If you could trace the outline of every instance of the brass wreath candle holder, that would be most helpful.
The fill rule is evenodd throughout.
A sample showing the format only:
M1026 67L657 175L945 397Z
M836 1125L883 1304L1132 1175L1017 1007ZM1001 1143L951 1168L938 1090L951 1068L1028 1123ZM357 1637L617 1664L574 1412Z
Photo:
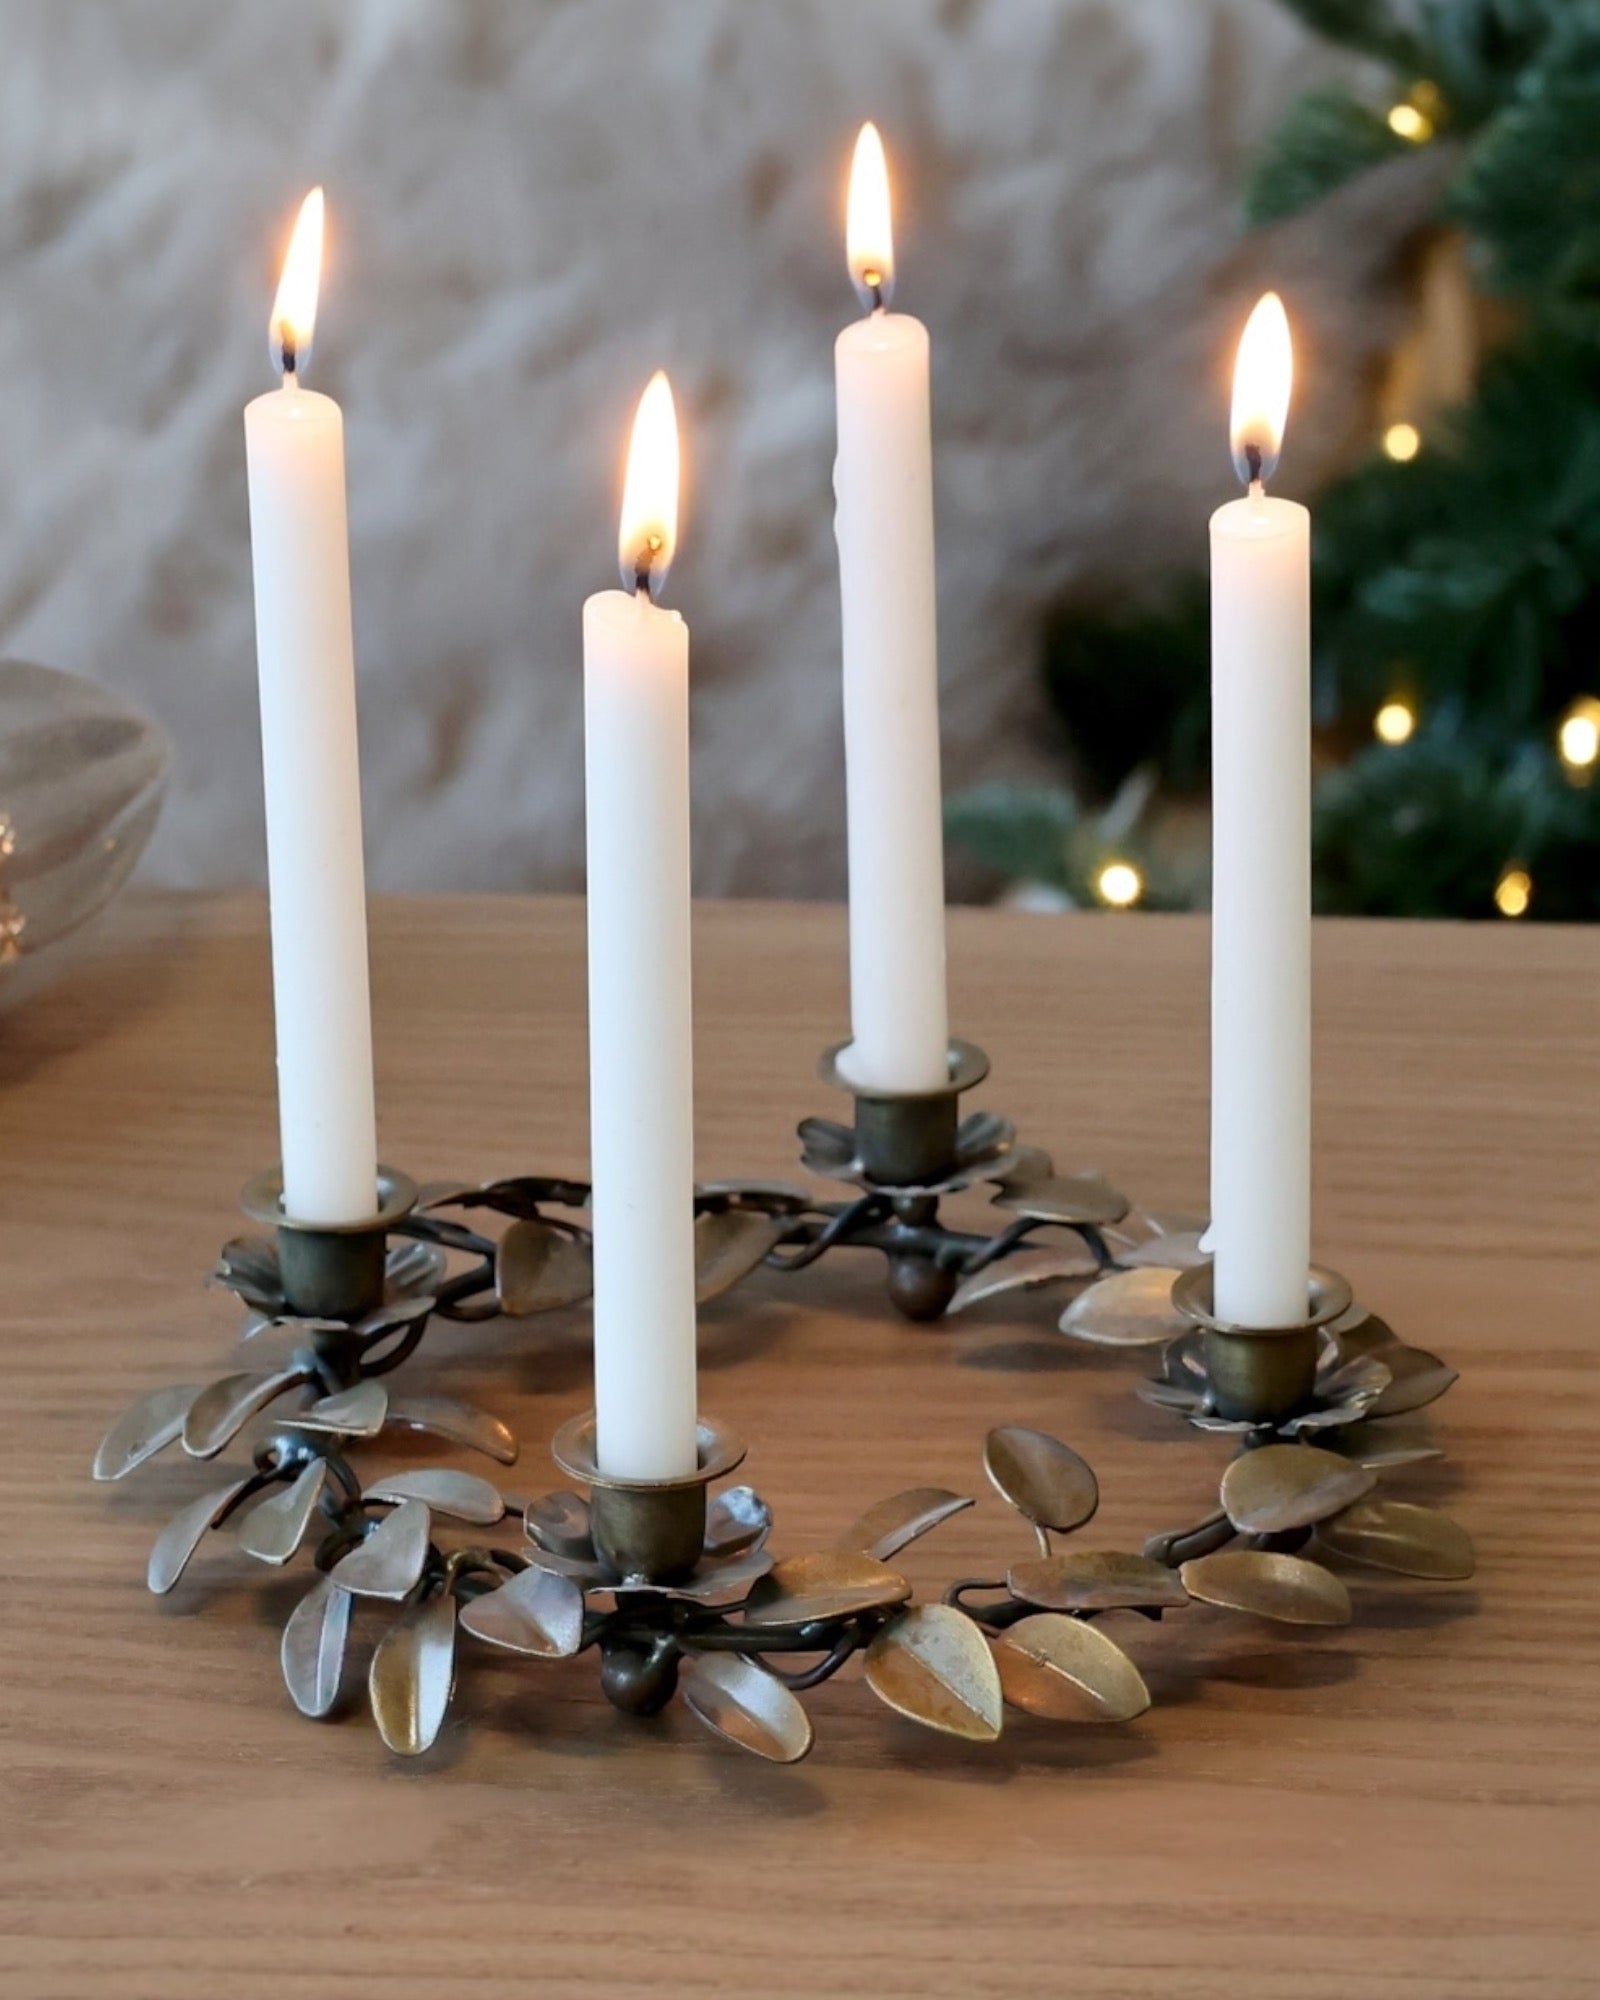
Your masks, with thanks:
M288 1343L280 1364L153 1392L114 1425L94 1460L97 1479L118 1480L170 1445L208 1464L234 1446L243 1460L166 1523L148 1559L149 1589L170 1592L211 1533L273 1568L308 1550L314 1575L282 1632L282 1678L301 1713L324 1718L340 1705L352 1618L392 1607L368 1670L367 1699L383 1741L401 1755L427 1751L444 1722L466 1640L543 1662L594 1652L606 1698L628 1713L653 1714L678 1694L708 1730L760 1756L790 1763L812 1747L802 1695L861 1653L867 1687L890 1708L932 1729L981 1742L998 1737L1006 1705L1047 1718L1128 1722L1151 1701L1137 1662L1097 1621L1121 1611L1158 1621L1195 1603L1302 1628L1346 1624L1353 1615L1345 1568L1456 1582L1473 1574L1467 1534L1437 1510L1375 1495L1380 1472L1439 1454L1415 1415L1456 1379L1444 1362L1401 1341L1330 1272L1313 1272L1305 1323L1262 1333L1216 1320L1197 1232L1119 1217L1121 1266L1100 1253L1108 1221L1068 1220L1103 1273L1066 1307L1064 1330L1105 1346L1160 1346L1161 1370L1139 1393L1200 1429L1238 1437L1212 1515L1131 1549L1057 1549L1095 1516L1100 1490L1088 1462L1049 1434L1012 1424L989 1432L983 1458L990 1483L1032 1529L1036 1547L995 1576L955 1579L936 1602L918 1603L892 1558L973 1501L932 1486L898 1494L872 1508L824 1550L773 1559L770 1510L749 1485L708 1491L739 1468L744 1448L715 1422L701 1423L697 1472L683 1480L643 1484L607 1479L594 1461L592 1419L565 1424L551 1450L572 1485L525 1502L507 1498L489 1478L450 1467L370 1470L361 1462L394 1429L421 1431L510 1465L518 1442L495 1416L449 1397L393 1393L390 1384L432 1322L539 1311L587 1296L591 1264L580 1183L530 1179L424 1192L385 1169L377 1214L352 1228L310 1227L284 1215L275 1177L251 1182L244 1206L273 1233L232 1240L215 1274L245 1305L244 1340ZM724 1290L797 1234L803 1213L729 1183L698 1195L702 1291ZM929 1180L897 1193L850 1240L945 1268L945 1256L969 1259L968 1285L989 1273L980 1251L918 1207L941 1191ZM1062 1223L1061 1183L1026 1159L1030 1173L997 1182L1023 1224ZM970 1172L986 1172L1003 1158L1001 1124L967 1124ZM872 1113L855 1130L851 1161L883 1170ZM497 1239L459 1218L484 1209L508 1220ZM1014 1224L990 1262L1020 1251ZM1044 1281L1026 1265L1013 1283Z

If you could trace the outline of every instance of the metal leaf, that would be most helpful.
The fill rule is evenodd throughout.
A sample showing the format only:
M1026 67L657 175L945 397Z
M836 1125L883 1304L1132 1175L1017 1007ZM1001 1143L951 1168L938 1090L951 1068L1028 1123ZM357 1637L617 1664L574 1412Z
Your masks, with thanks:
M1361 1498L1376 1484L1374 1473L1357 1462L1310 1444L1271 1444L1244 1453L1227 1466L1221 1481L1221 1503L1232 1524L1244 1534L1273 1534L1323 1521Z
M377 1435L391 1416L388 1393L382 1382L367 1378L346 1389L320 1399L292 1419L295 1427L321 1434L363 1438Z
M988 1299L1017 1290L1028 1290L1050 1283L1091 1276L1100 1268L1092 1252L1077 1238L1058 1246L1027 1247L1000 1258L961 1281L945 1310L948 1316Z
M1434 1441L1425 1424L1411 1425L1392 1420L1356 1422L1340 1429L1328 1442L1330 1448L1372 1469L1380 1469L1422 1462L1443 1456L1442 1448Z
M93 1461L92 1474L97 1481L117 1481L180 1437L190 1407L200 1392L200 1385L187 1384L162 1387L141 1398L119 1418L103 1438Z
M500 1587L465 1604L460 1611L460 1625L474 1636L494 1646L528 1656L551 1659L571 1657L579 1651L583 1638L584 1599L581 1587L572 1579L543 1568L528 1568Z
M243 1550L263 1561L276 1565L287 1563L301 1543L324 1490L328 1479L326 1462L319 1457L306 1463L292 1483L237 1518L236 1536Z
M276 1245L271 1237L247 1235L232 1239L224 1245L213 1274L215 1280L234 1291L259 1310L270 1312L278 1310L283 1304L282 1280Z
M686 1581L680 1584L662 1587L664 1594L683 1601L706 1605L732 1606L744 1599L755 1582L769 1574L774 1566L772 1558L759 1548L751 1548L730 1559L705 1563Z
M251 1485L254 1475L246 1475L189 1503L165 1525L153 1545L147 1567L147 1584L152 1594L166 1594L176 1585L204 1534L224 1517L241 1494Z
M448 1397L412 1396L389 1406L387 1422L442 1436L507 1464L515 1463L518 1452L517 1440L507 1426L487 1413Z
M411 1756L423 1753L433 1744L443 1723L454 1687L456 1606L448 1592L408 1606L377 1646L369 1670L369 1696L374 1719L385 1744L397 1754Z
M767 1629L845 1617L902 1603L911 1596L911 1585L895 1571L863 1553L845 1551L832 1551L796 1556L779 1563L753 1587L743 1611L747 1627Z
M183 1448L192 1456L206 1458L217 1456L251 1417L287 1390L308 1379L307 1371L296 1364L270 1373L249 1371L231 1374L215 1380L199 1392L187 1412L182 1431Z
M299 1712L316 1720L330 1714L337 1701L354 1600L327 1576L321 1577L299 1602L284 1628L279 1652L284 1682Z
M1048 1611L1019 1621L994 1640L994 1656L1005 1699L1025 1711L1054 1720L1129 1721L1151 1707L1151 1698L1140 1672L1122 1648L1088 1622Z
M437 1302L432 1295L424 1293L390 1300L359 1319L349 1331L369 1346L376 1346L381 1339L392 1333L410 1328L428 1317Z
M1475 1573L1475 1554L1470 1537L1460 1524L1438 1510L1410 1503L1378 1500L1359 1504L1318 1527L1318 1539L1328 1550L1356 1563L1413 1577L1449 1581L1465 1581Z
M704 1556L714 1559L725 1559L762 1547L773 1523L770 1507L751 1486L741 1485L726 1489L712 1501L708 1510L703 1546Z
M526 1533L533 1542L547 1552L578 1561L592 1561L594 1557L588 1504L577 1494L563 1490L544 1495L526 1504L523 1511Z
M391 1244L386 1255L385 1275L386 1291L392 1300L431 1292L436 1282L445 1272L447 1260L440 1246L421 1241L400 1239Z
M1172 1569L1143 1555L1120 1552L1083 1551L1059 1554L1018 1563L1008 1572L1007 1587L1012 1596L1046 1611L1068 1613L1126 1608L1141 1609L1177 1608L1187 1602L1187 1594Z
M1052 1177L1054 1170L1052 1157L1039 1147L1029 1144L1020 1144L1012 1147L991 1178L1016 1188L1025 1182L1036 1182Z
M1154 1266L1178 1269L1188 1269L1208 1261L1209 1253L1200 1247L1203 1230L1197 1229L1156 1235L1118 1251L1118 1261L1123 1265L1135 1268Z
M1390 1384L1369 1407L1367 1414L1374 1418L1384 1418L1416 1411L1442 1396L1458 1378L1458 1371L1424 1349L1397 1343L1383 1348L1381 1357L1391 1376Z
M1015 1127L1011 1120L991 1111L976 1111L962 1119L958 1128L955 1149L956 1165L967 1168L999 1166L1011 1150L1015 1135Z
M399 1601L409 1595L421 1577L427 1559L431 1529L430 1511L425 1503L415 1499L405 1501L375 1526L362 1542L342 1556L330 1573L337 1585L359 1596Z
M994 1205L1036 1220L1067 1225L1097 1225L1115 1223L1129 1211L1128 1199L1097 1174L1077 1176L1052 1176L1004 1185L994 1198Z
M425 1502L434 1513L476 1525L493 1525L505 1517L506 1500L491 1482L473 1474L451 1468L421 1468L395 1472L370 1484L365 1490L366 1498L395 1502L413 1499Z
M855 1138L852 1130L834 1121L809 1116L799 1123L798 1133L802 1146L802 1165L825 1178L850 1173L855 1166Z
M1078 1454L1052 1436L1024 1426L1008 1425L990 1431L985 1441L984 1462L987 1475L1001 1497L1035 1526L1066 1533L1090 1520L1098 1507L1098 1484L1090 1466Z
M684 1663L680 1685L688 1709L712 1732L743 1749L773 1762L790 1763L803 1759L813 1744L811 1720L795 1695L755 1660L737 1653L693 1654Z
M906 1490L882 1501L867 1510L835 1543L837 1549L859 1551L883 1563L891 1557L950 1517L974 1505L973 1499L939 1487L931 1486Z
M866 1682L885 1704L916 1722L940 1732L973 1741L993 1741L1000 1733L1002 1721L1002 1690L1000 1673L983 1632L967 1615L951 1606L936 1604L910 1607L897 1615L870 1643L865 1656Z
M1170 1289L1180 1273L1175 1266L1159 1265L1113 1273L1089 1287L1070 1303L1059 1322L1061 1331L1077 1338L1106 1346L1135 1347L1161 1344L1180 1336L1189 1324L1173 1304Z
M593 1261L589 1245L538 1220L513 1220L499 1241L495 1261L496 1292L503 1313L515 1318L577 1304L589 1297L593 1289Z
M758 1267L788 1232L790 1224L787 1218L770 1216L755 1210L729 1209L703 1212L695 1218L696 1299L701 1305L723 1294Z
M1337 1576L1313 1561L1289 1554L1249 1550L1227 1550L1185 1561L1178 1573L1187 1592L1195 1600L1281 1622L1315 1626L1341 1626L1349 1623L1353 1614L1348 1590Z

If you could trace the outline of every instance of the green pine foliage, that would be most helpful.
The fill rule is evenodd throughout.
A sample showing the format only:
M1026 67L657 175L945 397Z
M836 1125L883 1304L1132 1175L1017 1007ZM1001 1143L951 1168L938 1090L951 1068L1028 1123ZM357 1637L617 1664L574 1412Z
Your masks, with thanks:
M1600 779L1582 786L1554 754L1561 716L1575 699L1600 693L1600 0L1282 0L1325 38L1388 66L1386 89L1320 89L1291 108L1244 191L1247 220L1262 226L1302 212L1362 175L1426 146L1440 157L1440 221L1466 232L1479 284L1510 302L1514 332L1487 359L1470 403L1430 429L1422 455L1406 465L1376 457L1319 498L1315 518L1315 664L1319 762L1313 870L1321 909L1356 913L1487 917L1504 870L1523 867L1534 881L1529 917L1600 920ZM1069 795L1029 794L1026 813L994 791L952 804L951 835L1005 874L1063 885L1084 822L1139 771L1151 776L1156 805L1203 786L1207 725L1205 580L1175 579L1156 615L1114 618L1067 606L1046 633L1045 682L1071 734L1082 807ZM1372 742L1373 714L1398 695L1419 715L1417 734L1400 748ZM1410 138L1390 128L1388 110L1402 100L1423 114ZM985 811L1007 819L1004 839L985 831ZM1144 861L1122 813L1123 850Z

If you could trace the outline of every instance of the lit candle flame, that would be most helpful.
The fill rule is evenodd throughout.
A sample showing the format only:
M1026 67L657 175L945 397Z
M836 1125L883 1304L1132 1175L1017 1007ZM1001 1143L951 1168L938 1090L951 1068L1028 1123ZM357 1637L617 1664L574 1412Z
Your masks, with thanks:
M304 199L291 236L269 320L269 343L275 367L287 377L294 377L304 367L311 351L316 315L323 247L325 204L323 187L317 186Z
M886 306L893 292L894 260L888 172L881 136L873 122L862 126L855 148L849 186L847 210L847 262L851 278L864 307L870 311Z
M627 461L620 518L618 556L625 585L649 595L656 593L664 582L677 545L680 475L679 435L671 387L665 372L658 371L650 380L640 400L634 422Z
M1293 357L1289 323L1280 297L1271 291L1258 302L1241 336L1235 371L1231 423L1231 449L1238 476L1247 486L1266 483L1278 466L1292 389Z

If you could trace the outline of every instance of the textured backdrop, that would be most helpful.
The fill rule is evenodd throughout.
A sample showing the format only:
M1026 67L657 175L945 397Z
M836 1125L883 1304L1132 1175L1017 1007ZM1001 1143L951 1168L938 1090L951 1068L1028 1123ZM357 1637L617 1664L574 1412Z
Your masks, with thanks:
M178 744L176 783L149 872L180 884L258 878L263 866L240 405L269 382L264 321L286 224L305 185L326 180L332 233L313 381L347 411L370 873L381 887L572 885L581 875L579 600L611 580L619 450L634 399L653 366L672 370L686 427L690 486L684 550L669 593L694 626L697 877L706 891L835 893L843 886L836 595L831 539L832 335L854 308L841 250L843 174L859 119L883 124L898 182L901 303L930 322L934 346L947 782L1030 768L1041 742L1033 663L1040 610L1065 591L1125 596L1174 559L1201 559L1207 509L1229 493L1224 394L1233 331L1264 282L1281 282L1298 322L1304 383L1281 490L1302 493L1363 426L1372 370L1394 324L1393 259L1408 219L1392 188L1337 205L1316 230L1241 244L1234 193L1248 151L1321 59L1268 0L346 0L5 0L0 92L0 648L105 678L161 714Z

